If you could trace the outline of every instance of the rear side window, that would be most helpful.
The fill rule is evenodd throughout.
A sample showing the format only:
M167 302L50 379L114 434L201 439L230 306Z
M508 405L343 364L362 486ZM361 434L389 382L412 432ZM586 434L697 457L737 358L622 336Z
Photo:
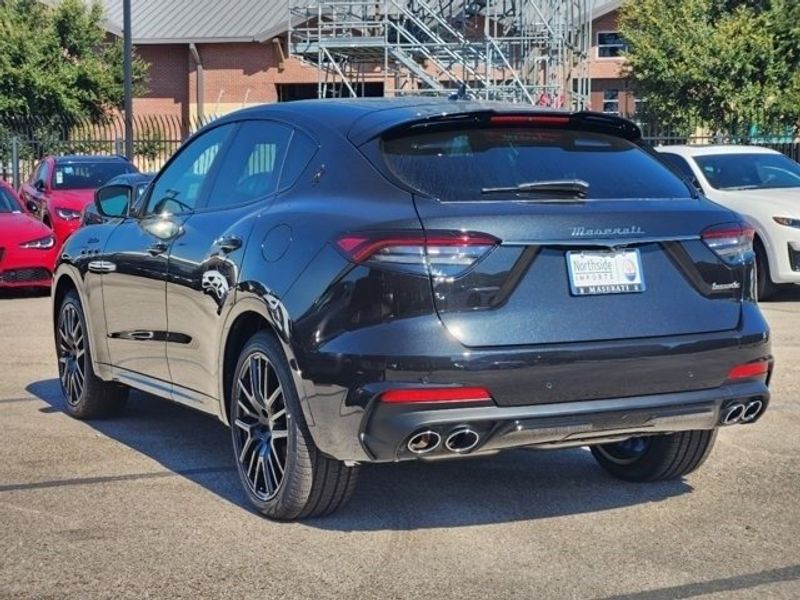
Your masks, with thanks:
M486 189L523 186L532 183L550 181L581 180L589 184L587 197L591 199L655 199L692 197L689 188L661 162L633 143L617 137L583 131L533 128L502 128L494 127L454 131L442 131L410 135L382 140L382 152L388 168L401 182L422 193L446 201L499 200L498 195L481 193ZM509 194L510 199L528 199L528 195Z
M281 168L286 155L288 144L292 134L291 128L277 123L264 121L248 121L242 123L224 158L209 197L207 207L214 208L240 205L270 195L276 191Z

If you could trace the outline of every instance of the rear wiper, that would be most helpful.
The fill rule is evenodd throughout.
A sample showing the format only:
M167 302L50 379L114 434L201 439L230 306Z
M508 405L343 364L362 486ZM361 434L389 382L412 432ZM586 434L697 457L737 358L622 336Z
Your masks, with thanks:
M585 181L578 179L566 179L564 180L553 180L522 183L515 186L499 187L488 187L480 189L482 194L509 193L526 193L546 195L561 196L565 200L586 199L590 185Z

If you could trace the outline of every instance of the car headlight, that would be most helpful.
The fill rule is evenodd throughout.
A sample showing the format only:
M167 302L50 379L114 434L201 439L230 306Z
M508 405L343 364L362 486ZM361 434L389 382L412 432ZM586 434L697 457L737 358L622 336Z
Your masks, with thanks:
M77 210L62 208L58 208L56 211L59 217L63 219L68 221L77 219L81 217L81 212Z
M53 247L55 243L55 238L53 235L49 235L44 237L20 244L20 247L24 248L33 249L49 249Z
M782 217L774 216L773 219L776 223L789 227L800 228L800 219L795 219L786 217Z

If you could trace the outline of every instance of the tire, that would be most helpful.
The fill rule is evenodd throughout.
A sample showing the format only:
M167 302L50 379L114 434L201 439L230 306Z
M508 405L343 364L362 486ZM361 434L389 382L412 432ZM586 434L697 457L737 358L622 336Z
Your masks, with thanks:
M93 371L90 346L88 341L86 321L80 300L75 291L69 291L60 304L56 329L56 351L58 359L59 380L64 395L67 412L72 416L80 419L90 419L113 416L117 414L124 408L128 394L128 388L119 384L101 380Z
M281 346L270 332L260 331L252 336L240 352L230 394L231 433L234 455L240 480L250 502L263 516L277 520L293 520L327 515L337 510L349 500L355 487L359 469L322 455L315 446L303 416L294 382Z
M779 288L772 280L766 252L761 243L757 242L755 246L756 262L756 274L757 296L757 301L767 300L774 296L777 292Z
M635 438L621 442L590 447L591 452L599 464L612 475L620 479L635 482L651 482L668 480L683 477L698 468L708 457L716 438L716 429L712 430L689 431L663 435Z

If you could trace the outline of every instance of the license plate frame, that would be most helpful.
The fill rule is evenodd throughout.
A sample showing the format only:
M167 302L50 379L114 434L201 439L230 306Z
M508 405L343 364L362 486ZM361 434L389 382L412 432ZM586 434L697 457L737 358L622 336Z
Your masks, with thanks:
M570 291L573 296L590 296L620 294L643 293L646 288L640 252L638 248L627 248L616 250L590 250L568 251L566 254Z

